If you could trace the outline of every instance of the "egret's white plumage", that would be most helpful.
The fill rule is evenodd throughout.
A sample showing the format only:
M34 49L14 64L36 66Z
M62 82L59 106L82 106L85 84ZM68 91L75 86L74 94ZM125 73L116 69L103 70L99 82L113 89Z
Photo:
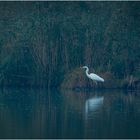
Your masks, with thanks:
M95 82L96 82L97 85L97 82L104 82L104 79L97 75L93 73L89 73L91 74L87 73L89 72L89 68L86 66L81 67L85 69L86 69L86 73L87 77L91 79Z

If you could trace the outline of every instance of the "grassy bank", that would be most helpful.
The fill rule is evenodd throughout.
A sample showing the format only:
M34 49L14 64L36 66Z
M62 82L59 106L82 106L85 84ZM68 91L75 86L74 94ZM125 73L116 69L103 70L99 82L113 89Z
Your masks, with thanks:
M116 78L115 75L114 75L110 72L99 73L97 74L104 78L105 82L104 83L98 82L98 84L97 84L86 76L85 71L81 68L77 68L72 71L66 74L63 82L62 83L61 88L74 89L80 88L78 89L87 88L104 89L140 89L140 79L133 77L132 75L128 77L121 79Z

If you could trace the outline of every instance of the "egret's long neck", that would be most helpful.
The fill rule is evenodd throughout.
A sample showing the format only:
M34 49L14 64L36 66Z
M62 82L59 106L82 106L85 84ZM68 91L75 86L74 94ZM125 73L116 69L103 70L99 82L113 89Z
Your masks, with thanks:
M89 72L88 74L89 71L89 68L86 68L86 75L89 76Z

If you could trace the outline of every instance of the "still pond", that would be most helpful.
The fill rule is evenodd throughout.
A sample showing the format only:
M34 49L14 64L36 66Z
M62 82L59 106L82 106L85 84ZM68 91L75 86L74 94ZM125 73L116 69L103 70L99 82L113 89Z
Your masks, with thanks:
M140 95L139 91L133 91L111 90L101 90L97 91L93 90L89 91L80 91L62 90L60 91L55 89L51 90L23 89L15 89L4 89L0 90L0 138L140 138Z

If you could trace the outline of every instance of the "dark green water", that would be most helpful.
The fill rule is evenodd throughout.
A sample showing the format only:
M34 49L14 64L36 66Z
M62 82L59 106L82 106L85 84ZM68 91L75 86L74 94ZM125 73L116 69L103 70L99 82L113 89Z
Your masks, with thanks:
M15 89L0 90L0 138L140 138L140 92L126 92L114 90L104 91L79 92L67 91L68 90L63 91L51 90L52 91L44 90Z

